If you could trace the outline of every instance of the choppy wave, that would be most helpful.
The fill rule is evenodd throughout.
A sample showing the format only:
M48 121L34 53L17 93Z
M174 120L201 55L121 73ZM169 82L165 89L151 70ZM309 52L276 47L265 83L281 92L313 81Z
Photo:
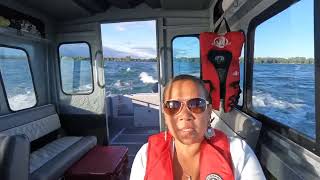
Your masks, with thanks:
M122 80L117 80L114 84L115 87L120 88L131 86L132 86L132 82L125 82Z
M154 78L147 73L145 72L141 72L139 76L141 81L146 84L150 83L154 83L158 82L158 81L154 79Z
M91 91L92 87L92 84L85 84L87 85L83 85L78 88L80 91Z
M92 84L87 84L81 85L78 87L71 87L74 85L70 84L64 84L64 91L67 93L73 94L74 93L89 93L91 92L93 88L92 89Z
M300 131L311 137L315 137L314 80L314 70L313 65L256 65L254 73L253 103L253 107L256 112L262 113L282 123ZM157 81L157 64L153 62L108 62L105 70L106 86L106 95L115 94L130 94L148 92L152 92ZM13 75L11 81L17 84L9 84L11 89L16 89L8 93L9 101L11 109L16 110L32 107L36 102L35 94L31 87L25 89L26 85L22 84L25 79L20 83ZM78 77L80 80L80 87L73 89L73 82L74 74L65 72L64 77L63 85L64 90L69 89L71 93L82 92L89 92L93 89L92 84L86 84L92 82L91 73L86 73ZM199 75L200 66L186 63L184 64L174 64L175 75L182 73L191 73L195 75ZM92 67L84 65L80 68ZM239 100L242 105L242 95ZM90 68L85 71L91 72ZM20 87L16 87L18 83Z
M304 104L298 103L293 103L283 100L275 98L270 94L268 93L254 93L257 94L252 96L253 104L254 107L266 107L282 109L287 109L289 108L296 109L300 108L305 105Z
M12 96L8 98L9 104L11 109L15 111L28 108L33 107L36 103L35 93L30 91L29 91L25 94L20 94L13 96Z

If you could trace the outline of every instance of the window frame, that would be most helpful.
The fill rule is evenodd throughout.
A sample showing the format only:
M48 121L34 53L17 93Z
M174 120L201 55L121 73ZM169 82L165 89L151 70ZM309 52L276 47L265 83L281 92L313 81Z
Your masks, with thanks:
M62 42L58 44L57 48L58 62L58 66L60 78L60 83L61 91L66 95L89 95L93 93L94 91L94 83L93 68L92 57L91 46L89 42L85 41L65 41L67 42ZM92 88L90 92L86 93L68 93L64 91L62 83L61 65L60 53L59 48L60 50L61 45L70 44L81 44L79 43L84 43L88 45L89 49L90 56L91 74L91 80Z
M104 55L102 51L98 50L99 51L96 51L94 59L95 65L96 77L98 86L101 88L105 88L106 84L105 81L104 72L103 75L103 85L99 77L100 76L99 73L99 63L97 61L96 57L98 53L101 53L102 57L102 64L101 64L104 69L105 64Z
M256 119L262 122L267 129L274 130L281 135L302 146L315 154L320 155L320 144L317 142L320 142L320 117L319 112L320 102L319 97L320 99L320 78L316 76L320 76L320 60L316 60L320 58L320 53L316 50L320 48L320 39L319 34L315 33L320 31L319 23L316 22L320 20L318 17L320 14L320 3L314 0L314 53L315 51L314 57L315 61L314 65L315 81L315 119L316 123L315 128L316 137L317 138L313 139L302 133L263 114L254 111L252 103L253 88L253 73L254 57L255 33L256 27L290 7L292 5L300 1L292 0L287 1L280 1L276 2L250 21L248 29L247 46L244 53L245 57L245 76L246 86L243 87L245 88L244 101L242 111L250 115Z
M235 108L240 109L240 110L243 109L245 102L244 104L245 99L246 83L246 58L245 54L247 47L247 36L245 32L246 31L240 30L239 31L243 33L244 37L243 50L243 73L242 86L242 90L240 86L241 78L240 76L239 86L242 92L241 91L242 99L242 103L241 105L237 104L236 104ZM241 73L240 61L241 55L240 53L239 60L239 70ZM240 96L238 100L239 102L239 100L241 96Z
M187 37L194 37L198 39L199 43L199 52L200 68L200 78L202 78L201 75L201 57L200 42L200 34L188 34L186 35L180 35L174 36L171 40L171 58L172 62L171 64L172 76L171 78L175 77L174 76L174 61L173 56L174 58L173 53L173 42L176 38Z
M12 112L18 112L23 110L27 110L36 107L38 104L38 96L34 80L34 77L32 69L30 63L30 57L26 49L20 47L7 45L3 44L0 44L0 47L10 48L13 49L22 50L26 54L28 65L31 77L33 88L35 96L36 103L34 105L27 108L19 109L20 110L15 110L11 109L8 97L6 90L4 80L3 82L2 73L0 69L0 81L3 88L3 90L7 106L9 111Z

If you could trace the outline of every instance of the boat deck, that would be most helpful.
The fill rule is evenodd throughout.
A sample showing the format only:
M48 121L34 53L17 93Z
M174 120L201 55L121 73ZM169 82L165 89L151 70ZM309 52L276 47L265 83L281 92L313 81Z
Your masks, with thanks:
M160 129L159 125L159 100L157 94L152 93L152 94L119 95L111 98L111 97L107 100L110 108L108 114L110 115L108 118L109 140L109 145L118 146L125 146L129 148L128 157L129 161L128 166L128 177L129 177L133 161L136 154L139 150L141 146L147 142L150 135L158 133Z
M120 146L124 146L128 147L129 151L128 154L129 162L128 166L130 170L135 156L138 151L141 147L141 146L147 142L149 136L151 135L159 132L159 127L132 127L130 128L123 128L119 131L113 133L111 137L110 145Z

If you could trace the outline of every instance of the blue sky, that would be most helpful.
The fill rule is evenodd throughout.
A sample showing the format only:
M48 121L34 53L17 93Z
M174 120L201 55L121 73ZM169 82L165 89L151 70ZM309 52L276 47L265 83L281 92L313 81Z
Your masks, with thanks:
M102 24L101 26L102 36L102 40L103 46L119 51L128 53L133 54L139 57L152 58L156 57L156 21L152 20L153 21L142 21L128 22L116 23ZM108 56L105 53L104 56Z
M313 31L314 33L313 18L313 0L301 0L282 12L258 26L255 33L255 57L309 57L313 57L314 52ZM156 21L137 21L135 22L111 23L101 25L103 46L113 49L117 51L126 52L126 55L133 54L138 57L151 58L156 57ZM199 57L199 43L197 38L193 37L183 38L184 37L179 37L173 40L174 55L177 57Z
M177 37L173 40L172 44L173 50L173 56L178 58L181 57L200 57L200 46L199 39L196 37Z
M313 16L313 0L301 0L279 14L266 21L257 27L255 35L255 57L266 57L270 56L283 57L314 57L314 35Z
M14 55L16 56L27 57L27 56L26 52L20 49L12 48L4 47L0 47L0 55L9 56Z

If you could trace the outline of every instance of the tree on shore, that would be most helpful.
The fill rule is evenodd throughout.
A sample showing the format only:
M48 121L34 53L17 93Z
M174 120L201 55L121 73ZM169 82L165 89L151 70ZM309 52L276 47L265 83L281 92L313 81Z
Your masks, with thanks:
M300 57L280 58L282 57L258 57L254 58L254 63L259 64L314 64L314 59L312 58ZM129 56L127 57L120 58L112 57L105 57L104 60L107 61L111 61L126 62L130 61L143 62L157 62L157 59L155 58L144 59L140 58L133 58ZM175 58L174 56L173 60L176 61L187 62L200 63L200 59L196 57L183 57ZM240 59L240 63L242 63L244 62L244 58L242 56Z

